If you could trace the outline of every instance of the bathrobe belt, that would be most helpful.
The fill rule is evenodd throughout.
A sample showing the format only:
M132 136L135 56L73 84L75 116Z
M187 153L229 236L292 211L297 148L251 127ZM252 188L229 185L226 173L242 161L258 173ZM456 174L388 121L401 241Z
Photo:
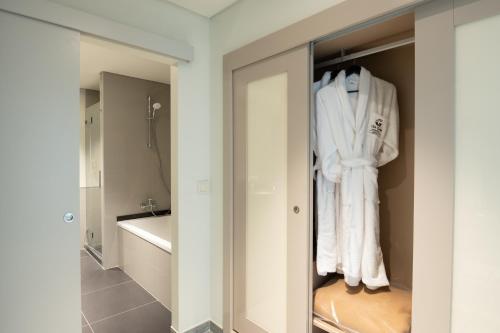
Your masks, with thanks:
M349 185L348 193L348 198L343 198L343 202L351 205L353 222L354 225L362 223L364 212L363 202L365 198L365 191L368 190L368 193L374 192L366 188L366 186L371 186L371 182L366 180L366 176L369 177L373 172L366 172L370 170L376 170L377 165L376 161L364 158L352 158L341 160L343 178L349 179L348 183Z
M349 254L347 258L343 259L343 269L347 283L352 286L357 286L362 277L362 261L365 230L365 197L366 193L374 192L370 187L372 182L366 180L373 174L373 170L376 170L376 161L361 157L341 160L342 170L343 193L346 196L341 199L343 208L347 214L343 222L345 230L350 230L345 236L347 241L345 249Z
M350 169L354 169L368 167L376 167L377 163L375 161L363 158L352 158L350 159L343 159L342 158L341 163L344 168Z

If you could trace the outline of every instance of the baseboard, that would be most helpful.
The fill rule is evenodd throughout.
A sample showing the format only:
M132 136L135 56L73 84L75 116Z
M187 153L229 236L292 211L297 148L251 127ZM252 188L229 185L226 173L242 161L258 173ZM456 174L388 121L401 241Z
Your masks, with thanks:
M185 333L223 333L223 332L222 328L221 328L213 322L211 321L207 321L195 327L184 332ZM170 332L173 333L178 333L172 326Z

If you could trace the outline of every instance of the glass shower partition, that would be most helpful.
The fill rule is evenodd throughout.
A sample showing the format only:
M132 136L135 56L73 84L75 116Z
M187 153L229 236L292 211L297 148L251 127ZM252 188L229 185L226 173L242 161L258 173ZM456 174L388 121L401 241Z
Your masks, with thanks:
M101 184L102 156L101 125L101 121L100 102L87 107L85 114L85 162L86 186L85 190L86 194L86 219L85 242L87 249L97 256L100 260L102 257L102 251L101 204L102 188Z

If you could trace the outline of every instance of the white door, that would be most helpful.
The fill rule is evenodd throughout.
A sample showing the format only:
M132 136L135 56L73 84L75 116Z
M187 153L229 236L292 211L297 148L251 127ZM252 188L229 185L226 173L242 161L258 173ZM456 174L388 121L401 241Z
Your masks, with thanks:
M81 331L80 306L80 274L78 213L79 207L79 33L23 17L0 11L0 332L11 333L75 333ZM70 223L63 222L65 212L75 213L75 221Z

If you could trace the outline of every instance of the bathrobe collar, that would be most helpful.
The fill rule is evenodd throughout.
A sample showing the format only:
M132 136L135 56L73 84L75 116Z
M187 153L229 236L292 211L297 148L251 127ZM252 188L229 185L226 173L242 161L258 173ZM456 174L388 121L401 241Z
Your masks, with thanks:
M337 76L334 83L338 94L343 116L350 128L346 132L348 140L351 144L352 149L356 152L360 152L364 138L365 129L367 125L367 108L372 74L362 66L360 76L358 98L356 110L355 114L353 110L346 86L346 74L344 69Z

